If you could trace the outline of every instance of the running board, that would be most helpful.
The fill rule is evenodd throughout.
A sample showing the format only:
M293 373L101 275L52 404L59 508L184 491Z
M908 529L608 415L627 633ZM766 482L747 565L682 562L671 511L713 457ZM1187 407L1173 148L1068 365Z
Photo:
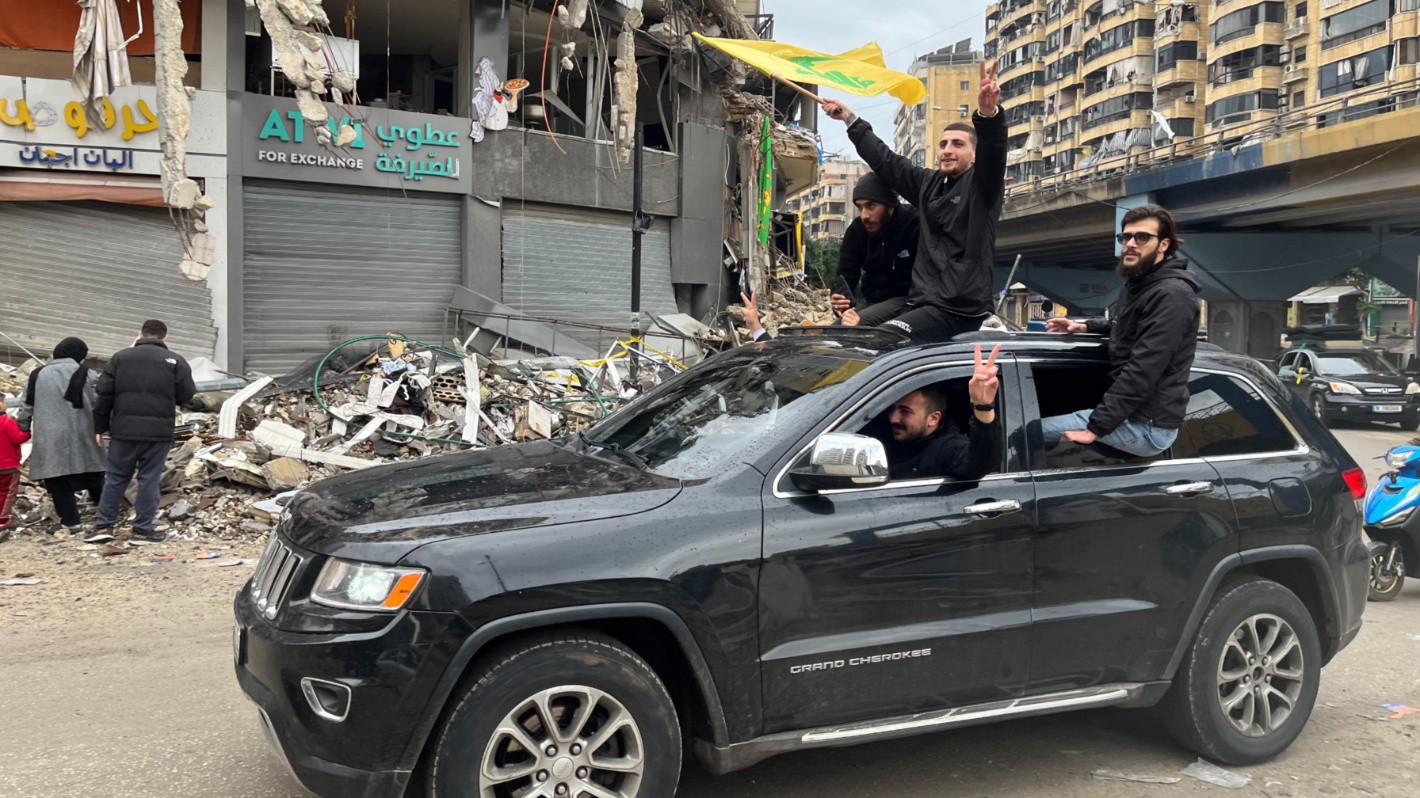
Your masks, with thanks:
M1009 719L1049 714L1073 710L1125 704L1139 698L1148 685L1143 683L1122 683L1085 688L858 723L770 735L720 748L697 738L694 743L695 754L706 768L717 775L745 768L778 754L813 748L845 746Z

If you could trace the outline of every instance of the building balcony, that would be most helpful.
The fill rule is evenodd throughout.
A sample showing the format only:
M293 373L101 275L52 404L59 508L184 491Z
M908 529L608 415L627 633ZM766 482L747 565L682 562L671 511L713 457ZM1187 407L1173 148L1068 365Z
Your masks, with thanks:
M1190 84L1197 84L1206 80L1207 71L1203 62L1198 60L1184 60L1176 62L1168 67L1159 71L1154 77L1153 84L1156 89L1163 89Z
M1097 52L1092 55L1083 57L1083 63L1087 65L1092 69L1129 57L1154 56L1154 43L1152 38L1136 38L1126 46L1106 52Z
M1083 120L1081 124L1081 135L1094 139L1115 134L1121 131L1152 126L1152 120L1148 109L1134 109L1091 120Z
M1179 40L1204 42L1208 40L1208 30L1206 25L1197 21L1187 21L1174 28L1165 28L1156 25L1155 40L1156 46L1162 46Z
M1309 76L1309 68L1304 65L1298 65L1288 64L1283 69L1283 84L1290 86L1299 82L1304 82L1308 80Z
M1117 97L1154 88L1154 80L1148 77L1142 78L1136 76L1133 80L1121 80L1111 84L1105 84L1093 92L1085 91L1084 96L1086 105L1090 105Z
M1283 68L1279 66L1262 66L1230 72L1224 79L1210 82L1208 86L1208 101L1212 103L1223 98L1265 90L1274 90L1282 87Z
M1310 29L1308 17L1300 17L1287 22L1284 29L1284 36L1287 41L1306 36Z
M1023 68L1029 67L1035 70L1043 70L1047 57L1040 55L1027 57L1009 66L1005 66L1001 67L998 73L998 77L1003 78L1014 73L1018 70L1026 71Z
M1264 44L1272 44L1281 45L1285 42L1282 23L1262 23L1255 26L1250 33L1238 36L1222 43L1214 43L1207 46L1207 55L1210 63L1228 55L1255 48Z

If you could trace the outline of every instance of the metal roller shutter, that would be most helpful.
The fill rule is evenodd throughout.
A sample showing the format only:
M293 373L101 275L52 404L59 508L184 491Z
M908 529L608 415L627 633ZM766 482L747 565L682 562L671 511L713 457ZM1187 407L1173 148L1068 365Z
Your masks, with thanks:
M631 245L631 214L542 205L510 205L505 201L503 212L503 302L534 317L559 319L630 330ZM641 303L643 311L656 314L678 313L670 276L670 238L668 221L660 217L643 238ZM567 335L602 352L612 343L610 338L568 327Z
M189 281L178 269L183 255L173 222L165 209L96 202L0 202L0 331L18 340L34 352L47 357L56 343L67 335L84 339L94 357L103 357L131 345L144 319L162 319L169 327L170 348L185 356L212 356L216 340L210 291L205 283Z
M461 196L252 181L244 185L243 333L246 368L276 375L353 337L394 331L427 343L440 343L445 309L462 277Z

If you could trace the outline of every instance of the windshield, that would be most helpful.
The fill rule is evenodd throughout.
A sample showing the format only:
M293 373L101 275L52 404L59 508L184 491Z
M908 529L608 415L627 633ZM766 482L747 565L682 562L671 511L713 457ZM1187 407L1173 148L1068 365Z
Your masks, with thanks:
M1351 352L1344 353L1318 354L1318 372L1324 375L1335 376L1356 376L1370 374L1396 376L1400 373L1385 360L1372 352Z
M875 352L826 342L803 347L745 346L715 358L611 416L591 429L582 440L596 454L645 468L663 476L682 479L704 479L715 475L737 460L753 454L806 414L823 407L823 403L803 400L808 396L825 397L841 390L841 385L868 366Z

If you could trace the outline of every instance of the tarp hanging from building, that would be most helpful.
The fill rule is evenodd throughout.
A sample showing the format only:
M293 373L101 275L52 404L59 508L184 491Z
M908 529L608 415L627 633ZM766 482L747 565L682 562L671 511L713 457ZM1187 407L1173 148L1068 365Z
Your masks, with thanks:
M82 11L74 42L72 84L84 105L91 124L96 127L103 127L102 100L110 96L114 90L132 84L126 49L127 43L115 0L78 0Z

